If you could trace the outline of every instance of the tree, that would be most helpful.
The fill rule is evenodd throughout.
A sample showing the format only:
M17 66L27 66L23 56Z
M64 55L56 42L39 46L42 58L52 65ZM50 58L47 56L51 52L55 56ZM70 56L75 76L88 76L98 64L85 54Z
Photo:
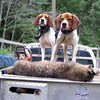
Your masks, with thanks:
M100 15L100 14L99 10L100 12L100 5L99 7L100 0L96 1L98 0L91 0L93 1L89 0L87 1L82 2L84 1L80 2L85 6L80 6L82 7L81 11L80 15L81 13L81 27L80 42L81 40L84 45L93 46L100 45L98 44L100 41L99 37L100 35L99 36L100 29L99 31L100 21L98 20Z
M94 46L98 45L98 44L100 41L100 36L99 38L100 34L99 33L100 31L99 26L100 28L100 23L99 19L100 13L100 8L99 3L100 5L100 0L66 0L60 1L62 0L57 0L57 9L59 12L60 13L70 12L71 13L76 14L79 18L81 22L81 24L79 28L78 29L80 37L79 43L84 44L82 45Z
M20 42L25 41L26 43L35 42L37 41L36 38L38 36L38 32L36 28L33 27L32 23L35 17L39 14L44 12L48 12L48 14L50 10L49 6L51 6L51 3L49 3L45 0L45 1L40 0L34 1L36 0L2 0L0 5L1 9L0 11L2 15L0 17L1 24L0 33L1 33L0 36L1 37L5 39L7 39L13 41L18 41ZM3 45L0 47L3 48Z
M8 14L9 14L10 8L11 7L12 1L10 0L8 1L8 5L7 5L8 7L7 7L7 11L4 19L4 30L3 30L3 38L5 38L5 34L6 34L6 28L7 28L7 19L8 19ZM2 4L1 4L1 12L2 12L2 8L3 8L3 1L1 1ZM1 50L3 48L3 43L1 44ZM3 16L1 15L1 16ZM2 14L2 13L1 13ZM1 19L2 20L2 19Z
M34 27L33 27L32 23L34 19L38 14L42 13L46 13L50 15L52 13L51 10L51 2L52 0L14 0L1 0L0 9L0 37L6 39L13 41L17 41L20 42L24 41L27 43L33 42L37 42L38 33L38 29ZM69 12L74 14L80 18L81 24L78 30L80 37L79 43L90 46L96 46L100 41L100 37L99 39L100 33L99 35L100 29L99 30L100 24L99 18L100 14L100 8L99 3L100 5L100 0L56 0L56 6L57 10L56 12L56 16L61 13L64 13ZM12 47L12 46L13 45L9 46ZM2 45L1 48L3 47Z

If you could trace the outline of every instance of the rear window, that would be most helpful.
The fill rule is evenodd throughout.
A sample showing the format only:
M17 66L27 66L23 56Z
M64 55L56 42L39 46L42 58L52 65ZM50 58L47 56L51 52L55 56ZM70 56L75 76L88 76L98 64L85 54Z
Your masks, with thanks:
M51 55L51 48L45 48L45 54L47 55Z
M91 57L90 53L88 51L84 50L78 50L76 56L83 57ZM70 49L67 50L67 55L72 56L72 50ZM63 52L63 51L62 50L62 52Z
M77 62L81 64L85 64L83 65L87 64L85 65L92 64L93 66L93 61L92 60L84 59L76 59L76 63Z
M34 54L41 54L41 48L30 48L33 55Z
M94 67L93 62L93 61L89 59L76 59L76 63L77 62L84 65L92 64ZM69 62L70 61L73 59L69 58Z
M77 55L75 56L86 57L91 57L90 53L88 51L84 50L78 50Z
M91 57L90 53L88 51L84 50L78 50L77 55L75 56L82 57ZM76 63L77 62L81 64L93 64L93 61L89 59L76 59ZM57 61L62 61L63 63L63 54L64 56L62 48L59 48L58 52L57 53L58 56L62 56L60 57L58 57ZM41 55L41 48L40 47L38 48L30 48L32 52L32 54L37 54ZM45 50L45 55L50 55L51 57L51 48L50 47L46 47ZM40 61L42 59L41 56L36 56L38 57L33 56L32 59L32 61ZM67 50L67 55L70 56L72 56L72 50L70 49ZM45 60L49 60L52 58L50 57L45 57ZM69 58L69 61L71 61L71 58Z

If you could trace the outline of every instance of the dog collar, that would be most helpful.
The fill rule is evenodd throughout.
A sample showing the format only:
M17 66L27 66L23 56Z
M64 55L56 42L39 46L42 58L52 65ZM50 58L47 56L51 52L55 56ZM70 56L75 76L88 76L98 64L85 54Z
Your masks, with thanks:
M73 30L73 29L69 30L61 30L62 33L66 35L66 34L70 34ZM64 37L61 43L65 40L65 35Z
M69 30L61 30L62 33L66 35L67 34L71 33L73 30L73 29Z
M40 34L39 33L39 38L43 35L41 34L48 32L50 30L50 26L47 24L46 26L42 26L38 25L38 30Z

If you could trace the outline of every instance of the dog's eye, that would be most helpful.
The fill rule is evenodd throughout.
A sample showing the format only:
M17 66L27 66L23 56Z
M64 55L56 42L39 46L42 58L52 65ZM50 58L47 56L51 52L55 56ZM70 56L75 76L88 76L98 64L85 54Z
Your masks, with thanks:
M42 16L39 16L39 18L42 18Z
M71 21L71 19L68 19L68 21Z
M61 18L62 22L64 19L65 18Z
M49 17L44 17L47 19Z

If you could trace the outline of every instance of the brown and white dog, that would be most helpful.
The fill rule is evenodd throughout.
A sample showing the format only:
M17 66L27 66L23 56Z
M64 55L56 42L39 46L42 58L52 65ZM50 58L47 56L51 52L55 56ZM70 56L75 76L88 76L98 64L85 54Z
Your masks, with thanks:
M33 22L34 27L37 27L35 26L39 25L39 32L40 36L39 34L39 41L41 46L42 58L42 62L44 60L45 56L45 46L50 46L52 49L55 43L55 32L52 27L53 27L53 21L50 15L46 14L41 14L37 16Z
M61 14L57 16L55 20L55 24L57 29L61 29L60 30L57 37L56 43L53 49L51 60L51 61L55 61L56 57L56 54L59 48L59 45L62 43L64 55L64 62L67 62L68 59L66 59L67 57L67 46L72 46L72 61L76 61L77 46L79 38L78 33L77 35L77 30L76 30L79 25L80 25L80 21L77 16L70 13L63 13L65 14Z

